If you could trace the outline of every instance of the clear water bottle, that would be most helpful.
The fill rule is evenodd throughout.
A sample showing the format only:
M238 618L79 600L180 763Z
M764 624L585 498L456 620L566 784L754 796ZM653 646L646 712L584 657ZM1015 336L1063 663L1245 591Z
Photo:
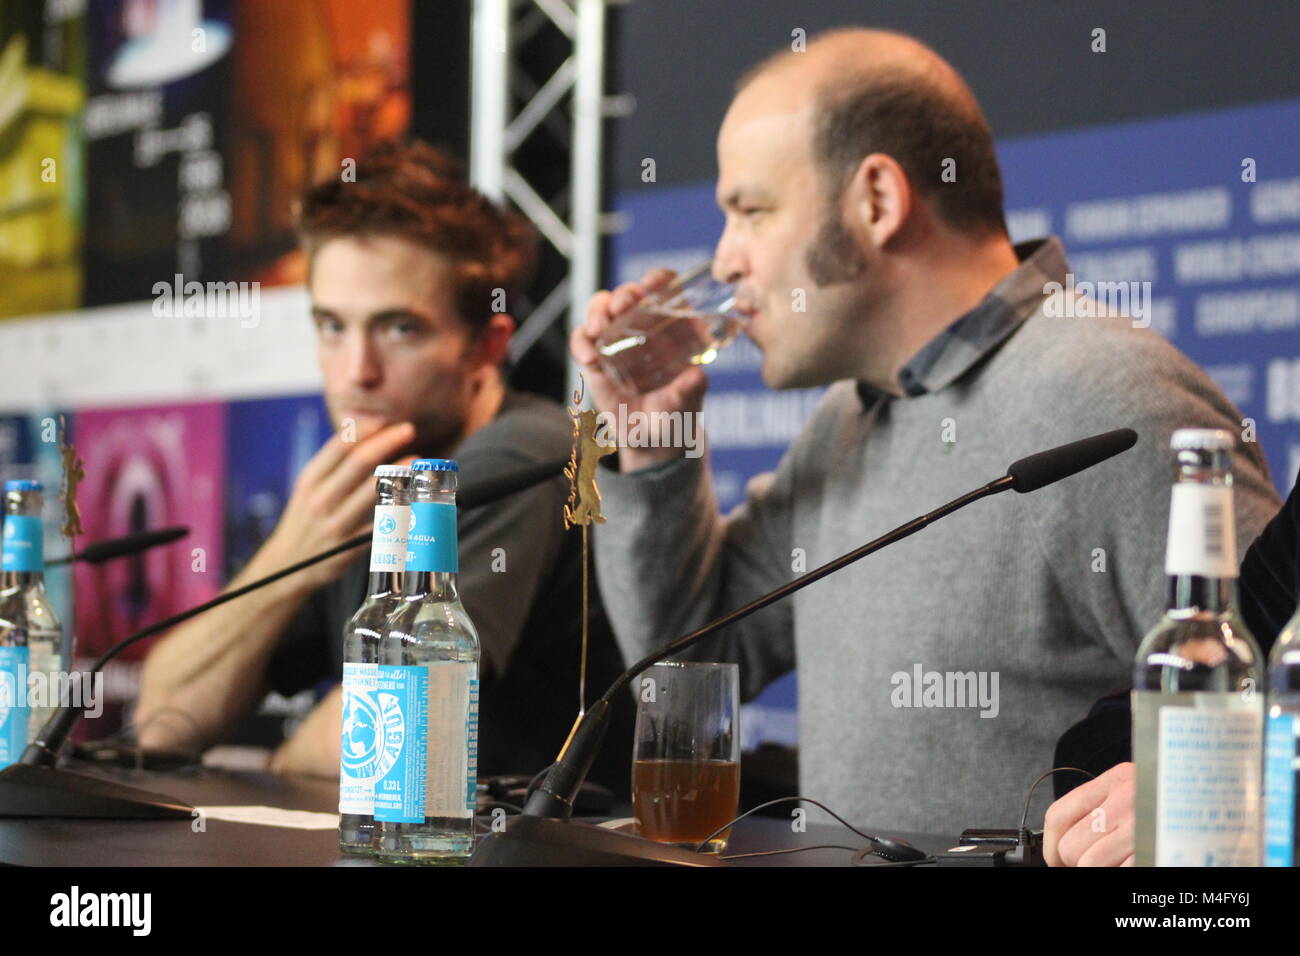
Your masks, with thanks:
M456 461L423 458L413 463L411 517L403 599L389 620L380 647L376 697L383 734L381 760L386 768L375 788L376 854L381 861L412 863L462 862L473 851L477 753L479 639L457 593Z
M1238 613L1236 595L1237 561L1230 458L1233 434L1222 430L1181 429L1171 437L1179 471L1172 491L1166 562L1169 591L1168 611L1142 642L1134 665L1133 752L1136 769L1135 864L1141 866L1255 866L1259 864L1263 704L1260 650Z
M6 481L4 488L3 556L0 560L0 768L16 762L57 707L59 689L65 685L61 678L62 627L45 593L43 556L42 485L36 480Z
M1300 609L1279 634L1269 658L1269 679L1265 744L1265 794L1264 863L1268 866L1292 867L1296 865L1297 843L1297 774L1300 769Z
M366 854L373 853L375 780L387 768L380 762L382 735L376 698L380 641L385 631L387 621L400 602L408 542L411 469L405 466L383 465L374 470L376 498L369 566L369 585L366 599L345 626L343 644L342 714L339 805L340 821L340 847L345 853Z

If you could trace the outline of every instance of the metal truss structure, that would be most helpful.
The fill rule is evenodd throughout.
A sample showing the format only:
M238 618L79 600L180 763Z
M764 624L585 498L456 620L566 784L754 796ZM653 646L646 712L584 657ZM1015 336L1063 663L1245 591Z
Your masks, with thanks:
M630 98L608 97L604 94L605 38L608 7L619 0L474 0L472 16L472 76L470 149L471 183L494 200L512 202L533 224L545 242L558 254L538 278L545 289L512 339L510 358L514 362L540 342L554 349L556 339L542 337L565 314L571 327L582 320L586 304L599 282L601 235L617 223L601 213L602 120L628 110ZM538 44L552 52L549 58L536 56Z

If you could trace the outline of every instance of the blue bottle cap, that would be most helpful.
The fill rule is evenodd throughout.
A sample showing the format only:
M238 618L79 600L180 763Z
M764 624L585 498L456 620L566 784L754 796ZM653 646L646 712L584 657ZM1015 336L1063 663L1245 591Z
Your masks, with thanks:
M417 459L411 466L412 472L427 471L442 471L459 472L458 461L450 459Z
M9 480L4 483L4 492L25 491L43 491L43 485L39 480Z

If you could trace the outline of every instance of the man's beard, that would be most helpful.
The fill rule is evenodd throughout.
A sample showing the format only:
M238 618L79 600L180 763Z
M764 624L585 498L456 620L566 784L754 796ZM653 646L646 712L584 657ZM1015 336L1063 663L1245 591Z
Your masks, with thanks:
M822 288L831 285L860 279L866 273L866 264L853 237L843 224L834 202L829 202L816 236L805 252L805 268L817 287Z
M417 429L417 435L411 446L414 453L426 457L449 457L454 453L464 435L466 416L462 414L458 417L440 416L436 418L417 417L415 422Z
M829 201L826 205L815 235L803 252L805 270L816 287L822 289L837 285L853 284L856 288L842 289L823 297L820 303L817 336L806 335L798 346L799 355L786 354L783 368L774 371L771 387L785 389L824 385L847 376L841 365L844 356L842 350L831 347L834 338L824 323L833 322L840 326L844 324L843 314L860 315L849 306L861 302L863 278L869 270L860 248L840 217L836 201Z

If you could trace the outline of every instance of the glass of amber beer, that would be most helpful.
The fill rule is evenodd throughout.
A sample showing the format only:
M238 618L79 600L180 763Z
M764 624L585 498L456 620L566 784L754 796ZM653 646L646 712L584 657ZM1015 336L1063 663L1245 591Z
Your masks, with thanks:
M738 665L731 663L660 662L645 670L637 681L638 695L632 787L634 813L640 835L653 841L693 848L737 816L740 773L739 692ZM712 837L704 849L716 853L726 848L729 829Z

